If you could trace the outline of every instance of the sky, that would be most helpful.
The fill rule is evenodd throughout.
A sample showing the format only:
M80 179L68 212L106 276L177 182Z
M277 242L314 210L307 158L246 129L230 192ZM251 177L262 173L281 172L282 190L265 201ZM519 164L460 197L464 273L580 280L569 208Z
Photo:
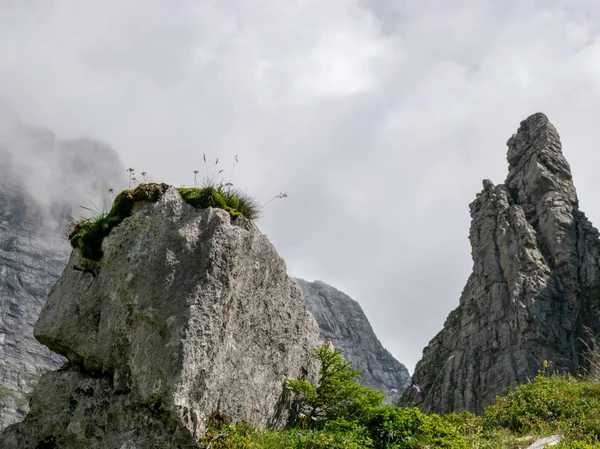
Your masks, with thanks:
M501 184L507 173L506 142L528 115L543 111L560 132L565 156L571 165L582 209L593 223L599 224L600 158L595 136L600 116L600 2L589 0L453 0L288 0L280 3L269 0L106 0L98 3L54 0L0 0L0 94L27 122L50 129L63 140L89 136L115 148L125 166L147 172L148 180L192 186L195 171L211 173L217 157L224 176L265 203L283 191L289 197L266 204L258 224L286 261L289 275L331 284L360 302L383 345L412 372L424 348L441 328L448 313L455 308L472 267L468 237L469 207L485 178Z

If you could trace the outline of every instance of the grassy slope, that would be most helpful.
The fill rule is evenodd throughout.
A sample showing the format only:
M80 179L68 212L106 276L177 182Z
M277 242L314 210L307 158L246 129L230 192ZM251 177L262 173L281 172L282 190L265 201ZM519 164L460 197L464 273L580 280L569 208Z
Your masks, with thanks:
M564 441L553 447L575 449L600 448L600 382L594 380L586 381L572 377L550 377L538 376L531 383L521 386L506 396L498 398L495 404L487 408L483 416L476 416L466 412L444 416L426 415L415 409L399 409L389 406L377 408L369 419L361 423L330 422L319 429L293 429L279 432L255 429L244 425L226 425L210 431L203 439L204 447L215 449L275 449L376 448L525 448L539 438L555 434L564 435Z

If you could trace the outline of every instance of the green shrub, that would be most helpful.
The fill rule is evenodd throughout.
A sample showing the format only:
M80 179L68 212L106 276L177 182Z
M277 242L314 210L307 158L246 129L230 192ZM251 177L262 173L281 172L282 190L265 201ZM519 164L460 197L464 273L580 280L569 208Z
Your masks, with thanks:
M259 216L260 208L255 199L239 189L235 189L228 185L219 185L217 186L208 186L200 188L182 188L178 189L184 201L196 208L203 208L212 207L221 208L229 212L234 217L242 215L251 220L257 219Z
M318 359L321 365L319 379L316 386L304 380L293 380L289 379L286 381L288 389L296 395L301 414L299 424L303 427L317 427L328 421L343 420L351 422L364 420L369 414L372 408L380 406L386 396L382 393L363 386L357 382L360 372L352 368L352 362L346 361L341 355L343 351L331 349L326 345L314 350L314 357Z
M14 392L9 388L3 385L1 386L0 387L0 401L2 401L8 398L12 398L15 402L17 406L22 406L27 404L28 402L28 398L19 396L19 395Z
M438 415L426 415L417 408L399 408L389 405L373 410L370 419L364 424L369 430L371 438L374 442L374 448L381 449L395 448L400 449L405 449L423 447L429 447L453 449L464 449L468 447L464 439L453 425Z
M531 383L520 386L487 408L483 416L477 416L468 412L454 413L443 416L425 414L416 408L400 408L389 405L381 406L369 396L347 386L355 382L357 372L341 356L340 352L325 347L314 352L322 365L322 389L302 381L288 381L289 388L304 399L303 409L311 419L298 422L303 428L278 432L257 429L242 425L222 424L219 431L210 430L203 441L214 449L276 448L299 449L349 448L396 449L462 449L471 448L486 449L509 448L517 449L526 447L538 439L553 434L563 435L563 441L554 447L558 449L600 449L600 382L580 380L572 377L536 377Z
M371 448L372 444L365 430L361 428L345 429L339 429L327 427L323 429L277 431L258 429L242 424L236 425L226 425L218 429L212 429L200 440L205 448L210 445L211 449L325 449L356 449Z
M481 417L467 411L463 411L459 413L451 413L443 416L443 419L459 431L463 435L475 435L480 434L483 430L483 422Z
M484 426L488 429L504 428L521 435L529 433L563 433L569 441L578 441L593 442L600 439L600 383L578 380L570 376L561 376L549 377L537 376L531 383L520 386L506 396L497 398L496 403L486 409L483 418Z
M360 372L352 369L352 363L342 359L340 350L332 350L327 345L315 350L315 356L321 363L320 377L316 387L303 380L287 380L288 387L299 399L304 418L297 423L302 427L324 430L334 435L351 435L353 439L360 435L367 435L370 447L381 449L394 448L402 449L409 448L429 447L455 449L467 449L466 442L452 423L436 415L429 416L416 409L397 408L390 405L380 406L384 397L383 393L362 386L356 382ZM335 446L316 446L301 447L333 447ZM337 441L331 438L327 441Z
M132 190L125 190L116 197L111 209L108 213L95 213L92 219L71 223L69 230L68 238L73 248L79 248L83 256L92 260L98 260L102 257L101 244L105 237L126 218L130 216L136 202L157 202L168 188L167 184L142 184Z
M580 441L571 442L566 441L560 442L552 447L555 449L600 449L600 443L596 442L597 443L588 443Z

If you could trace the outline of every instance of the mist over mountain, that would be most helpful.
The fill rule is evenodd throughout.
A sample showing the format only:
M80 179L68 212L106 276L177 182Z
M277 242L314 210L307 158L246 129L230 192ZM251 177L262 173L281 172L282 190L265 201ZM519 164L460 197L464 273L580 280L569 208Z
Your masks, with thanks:
M59 367L64 360L37 342L33 336L33 327L49 291L65 267L71 250L66 235L70 221L91 213L82 206L101 211L110 200L109 187L120 188L125 184L126 172L115 150L102 142L87 138L68 140L57 139L52 131L28 124L5 102L0 102L0 429L23 418L28 409L27 395L42 372Z
M66 217L70 214L75 218L89 214L82 206L99 211L110 207L110 196L108 189L120 190L126 186L126 171L116 151L109 145L98 140L86 137L64 140L59 138L49 129L32 125L23 120L8 103L0 99L0 185L5 184L17 186L30 196L41 214L52 221L43 226L48 229L63 225Z

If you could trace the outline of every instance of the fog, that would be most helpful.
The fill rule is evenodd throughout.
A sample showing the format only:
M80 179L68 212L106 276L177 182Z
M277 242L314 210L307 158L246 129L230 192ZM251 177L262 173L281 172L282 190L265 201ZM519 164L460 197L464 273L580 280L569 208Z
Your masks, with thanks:
M12 188L24 191L32 199L31 203L41 207L40 221L51 220L42 225L51 230L56 230L66 235L69 217L75 220L107 211L111 205L111 189L118 191L126 186L126 172L116 151L105 143L89 138L82 138L63 140L57 139L51 130L32 125L21 119L17 112L5 101L0 101L0 182L3 188Z

